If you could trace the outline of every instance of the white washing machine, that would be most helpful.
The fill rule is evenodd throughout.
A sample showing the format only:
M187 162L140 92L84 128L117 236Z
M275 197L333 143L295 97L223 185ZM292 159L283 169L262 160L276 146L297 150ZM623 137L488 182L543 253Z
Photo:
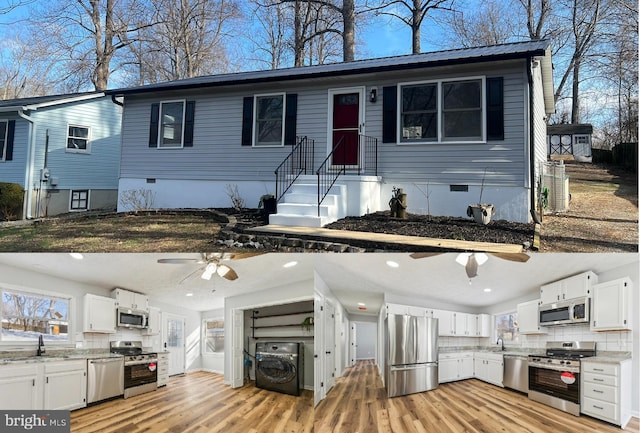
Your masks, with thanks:
M256 386L265 389L298 396L302 392L304 379L303 368L303 343L295 342L260 342L256 344Z

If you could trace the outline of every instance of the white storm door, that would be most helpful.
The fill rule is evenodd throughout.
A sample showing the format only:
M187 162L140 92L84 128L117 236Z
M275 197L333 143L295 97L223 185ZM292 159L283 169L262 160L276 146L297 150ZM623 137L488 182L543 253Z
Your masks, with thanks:
M244 386L244 366L243 361L244 357L243 352L244 348L243 344L244 336L244 311L239 309L234 309L232 312L232 341L231 384L232 388L238 388Z
M165 350L169 352L168 361L169 361L168 372L169 376L171 376L185 373L185 321L184 317L175 315L168 313L163 313L163 345Z

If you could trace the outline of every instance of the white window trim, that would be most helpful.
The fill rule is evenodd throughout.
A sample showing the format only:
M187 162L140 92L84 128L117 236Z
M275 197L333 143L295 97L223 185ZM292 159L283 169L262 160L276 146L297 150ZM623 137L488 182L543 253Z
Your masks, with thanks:
M0 286L0 292L5 290L43 296L65 299L69 301L69 308L68 315L69 319L68 330L68 340L63 342L45 341L45 347L75 347L76 317L76 300L74 296L67 294L21 286L15 285L4 284ZM32 341L8 341L0 340L0 347L6 350L13 347L20 349L24 349L35 350L36 342ZM0 308L0 321L2 318L2 312Z
M257 148L279 148L284 147L285 137L285 131L286 127L285 123L286 117L286 92L282 92L278 93L256 94L254 95L253 112L252 139L252 147ZM263 97L268 97L270 96L281 96L283 100L282 120L281 143L278 145L261 145L257 144L257 124L258 98Z
M225 354L224 350L221 352L207 352L206 348L207 330L206 326L206 322L211 321L224 321L224 317L212 317L203 319L202 324L202 341L201 345L202 349L202 356L221 358L224 358L224 354ZM225 329L225 333L227 328L222 328Z
M7 145L8 132L8 128L9 120L7 119L0 119L0 123L6 123L5 132L4 143L2 148L0 148L0 162L5 162Z
M69 212L87 212L91 207L91 202L90 204L91 196L91 189L70 189L69 192ZM74 190L75 191L87 191L87 208L85 209L72 209L73 195Z
M91 154L92 132L92 127L88 126L76 124L67 124L67 130L65 146L65 152L70 153L87 154ZM68 147L68 141L70 137L69 132L70 127L85 128L88 132L86 149L72 149Z
M396 144L399 146L408 146L442 144L486 144L487 140L486 121L486 76L454 77L445 79L403 82L397 84L397 98L396 107L397 111L396 126ZM442 87L443 83L449 83L469 81L475 80L481 80L481 106L482 116L481 120L482 136L480 140L470 140L448 139L444 137L443 126L443 96ZM437 133L438 135L437 140L429 141L402 141L402 87L408 86L437 83Z
M496 319L498 316L502 316L506 315L513 314L517 315L517 310L509 310L497 313L491 315L492 322L491 323L493 339L497 341L498 336L497 334L498 332L496 324ZM518 341L508 340L507 342L505 339L504 344L506 346L519 346L523 343L520 340L521 335L518 328Z
M158 120L158 137L156 149L164 150L165 149L180 149L184 148L184 143L186 107L186 99L178 99L172 100L161 101L159 105ZM181 125L182 123L180 145L178 146L162 146L162 140L163 124L162 120L163 106L164 104L177 103L179 102L183 104L182 116Z

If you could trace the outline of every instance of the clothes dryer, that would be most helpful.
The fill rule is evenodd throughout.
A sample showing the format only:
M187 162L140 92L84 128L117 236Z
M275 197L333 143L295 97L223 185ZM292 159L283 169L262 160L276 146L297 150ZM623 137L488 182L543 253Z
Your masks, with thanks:
M260 342L256 344L256 386L265 389L298 396L301 392L303 388L304 373L303 368L304 361L303 356L303 343L295 342Z

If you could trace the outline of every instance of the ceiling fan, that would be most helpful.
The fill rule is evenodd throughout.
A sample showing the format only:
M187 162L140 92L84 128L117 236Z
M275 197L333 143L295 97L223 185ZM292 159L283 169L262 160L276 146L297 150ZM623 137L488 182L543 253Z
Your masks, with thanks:
M264 253L202 253L201 258L168 258L158 259L157 262L161 264L179 264L196 263L202 265L182 280L183 281L195 274L201 272L200 277L205 280L211 280L212 276L216 274L225 279L232 281L237 279L238 275L234 269L227 265L222 263L224 261L241 259L256 256Z
M479 266L483 265L488 259L488 255L490 255L502 259L522 263L528 261L530 257L524 253L477 253L473 252L471 253L461 253L456 256L456 262L465 267L465 271L469 279L477 276ZM439 255L445 253L412 253L410 257L417 259Z

